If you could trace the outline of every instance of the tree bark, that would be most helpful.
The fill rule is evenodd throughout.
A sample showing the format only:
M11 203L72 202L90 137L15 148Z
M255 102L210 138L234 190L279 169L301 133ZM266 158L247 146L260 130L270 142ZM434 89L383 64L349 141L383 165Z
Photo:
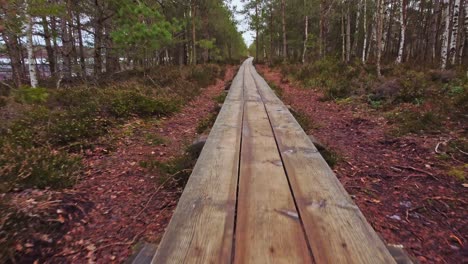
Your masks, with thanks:
M48 17L44 16L40 19L42 19L42 25L44 33L44 38L49 65L49 69L52 76L56 71L56 61L54 47L52 47L51 35L50 32L48 24L47 18Z
M350 4L349 0L347 1L346 2L347 7L346 12L346 62L350 62L351 48L351 19L350 8Z
M193 65L196 65L197 63L196 41L196 4L194 0L192 0L191 11L191 18L192 16L191 27L192 47L192 57L191 61Z
M399 51L398 52L398 56L395 63L400 64L402 61L405 43L406 27L406 18L407 16L406 11L407 13L406 8L407 0L400 0L400 22L401 26Z
M82 28L80 14L79 12L76 13L77 29L78 35L79 53L80 63L82 74L83 78L84 77L87 75L86 71L85 54L83 42L82 32Z
M364 38L362 54L362 62L365 63L366 61L366 52L368 35L367 28L367 0L364 0L363 7L363 12L364 10L363 17L363 28Z
M449 55L451 64L453 65L455 64L457 47L458 34L459 26L460 4L460 0L455 0L455 2L452 17L452 31L450 43Z
M304 20L304 39L303 46L302 59L302 63L305 63L306 59L307 46L308 38L308 22L309 18L307 14L308 11L306 7L306 0L304 0L304 7L306 14Z
M359 33L359 29L361 13L362 4L362 0L358 0L357 7L356 17L355 30L353 38L352 51L353 56L354 56L359 53L358 52L357 48L358 48Z
M432 62L434 62L436 58L437 47L438 31L438 27L440 15L440 1L438 0L434 0L434 10L432 15L431 30L431 38L430 42L431 56Z
M36 67L36 62L34 56L33 38L32 37L33 33L32 30L33 22L30 13L30 7L27 0L26 2L25 0L25 21L26 43L26 48L27 52L29 73L30 83L31 87L36 88L38 87L38 83Z
M442 0L445 5L443 12L443 16L441 17L445 18L445 23L444 30L442 38L441 53L441 70L445 70L447 65L448 45L448 41L450 25L450 5L449 0Z
M381 66L382 46L383 20L383 0L377 0L377 27L376 31L377 43L376 50L377 48L377 60L376 64L377 68L377 73L378 77L382 77L381 70Z
M282 26L283 44L283 59L284 61L287 57L287 46L286 29L285 12L285 0L282 0L281 3L282 21Z

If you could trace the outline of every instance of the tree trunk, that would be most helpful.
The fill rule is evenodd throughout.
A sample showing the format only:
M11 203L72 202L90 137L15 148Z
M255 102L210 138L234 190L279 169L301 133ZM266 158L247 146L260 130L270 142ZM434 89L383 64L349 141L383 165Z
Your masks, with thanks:
M357 53L358 55L358 50L359 30L360 20L362 4L362 0L358 0L357 8L356 19L355 30L353 38L352 51L353 56L355 56Z
M452 17L452 33L450 43L449 55L451 64L453 65L455 64L457 47L458 34L459 26L460 4L460 0L455 0L455 2Z
M366 61L366 52L368 35L367 28L367 0L364 0L363 7L364 11L363 16L363 28L364 38L362 54L362 62L365 63Z
M271 3L270 6L270 22L269 20L270 26L270 65L272 65L273 61L274 48L273 35L273 9Z
M304 41L303 46L302 59L302 63L305 63L306 59L307 46L308 38L308 22L309 18L307 14L306 14L304 20ZM306 13L308 12L308 11L306 7L306 0L304 0L304 8Z
M259 14L258 5L258 1L256 1L255 6L255 32L256 36L255 40L256 44L256 51L255 60L258 61L259 59Z
M15 85L17 87L21 86L25 77L22 64L23 64L22 60L21 49L22 48L18 41L18 38L13 34L5 30L2 32L2 36L5 43L10 60L12 71L12 78Z
M78 11L76 15L77 27L78 36L79 50L80 64L83 78L84 77L86 77L87 73L86 73L85 54L83 42L83 40L81 28L82 28L80 14Z
M434 5L434 10L432 15L431 30L431 38L430 42L431 56L432 62L434 62L436 58L437 47L438 33L438 28L440 13L440 2L439 0L435 0Z
M376 63L377 69L377 73L378 77L381 77L381 66L382 46L383 20L383 0L377 0L377 27L376 31L377 43L376 47L377 53L377 59Z
M342 47L342 61L345 62L346 58L346 44L345 29L345 25L343 9L342 8L341 17L341 29Z
M350 62L351 48L351 21L350 8L350 4L349 0L345 2L347 2L346 19L346 62Z
M191 11L191 15L192 19L191 23L192 29L191 28L192 34L191 33L192 40L192 58L191 60L193 65L196 65L197 63L196 41L196 12L196 4L194 0L192 0Z
M400 21L401 27L399 51L398 52L398 56L396 60L397 65L398 64L402 62L403 55L405 43L406 27L406 16L407 18L406 9L406 1L408 0L400 0Z
M42 25L44 33L45 46L48 58L49 65L49 69L52 76L56 71L56 60L55 56L54 47L52 47L51 35L49 29L47 18L44 15L42 18Z
M447 63L448 47L448 41L450 25L450 5L449 0L442 0L445 5L443 12L443 16L441 17L445 18L445 23L444 30L442 38L441 55L441 69L445 71Z
M33 40L32 36L33 34L32 30L33 22L30 14L30 10L29 6L28 1L25 1L25 22L26 42L26 46L28 61L29 74L31 87L36 88L38 85L37 73L36 68L36 62L34 56L33 44Z
M282 21L282 26L283 44L283 59L284 61L287 57L287 47L286 30L285 13L285 0L282 0L281 3Z

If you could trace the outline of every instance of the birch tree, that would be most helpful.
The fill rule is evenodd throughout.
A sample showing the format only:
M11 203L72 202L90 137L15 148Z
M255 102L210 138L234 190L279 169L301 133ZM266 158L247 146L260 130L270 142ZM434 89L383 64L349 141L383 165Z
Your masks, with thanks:
M31 15L31 9L29 4L28 1L25 1L25 23L26 41L26 45L28 64L29 78L30 76L30 83L31 87L36 88L38 85L37 73L36 68L36 62L34 57L33 42L33 31L32 33L33 27L33 23Z
M302 63L305 63L305 59L307 50L308 34L308 23L309 17L307 11L308 13L307 4L307 0L304 0L304 10L305 14L304 21L304 39L303 48L302 59Z
M367 0L363 0L363 27L364 39L362 53L362 62L365 63L366 61L366 56L367 40L368 36L367 27Z
M396 63L398 64L402 62L403 55L405 44L406 29L406 25L407 9L406 11L407 0L400 0L400 22L401 26L400 37L400 41L397 59L396 58Z
M442 17L445 18L445 22L444 29L442 37L441 52L441 69L445 71L447 64L448 44L449 31L450 27L450 5L449 0L443 0L443 2L442 2L444 6L443 13Z
M459 26L459 22L460 4L460 0L455 0L455 2L452 17L452 29L450 43L449 55L451 64L455 64L456 56L457 45Z

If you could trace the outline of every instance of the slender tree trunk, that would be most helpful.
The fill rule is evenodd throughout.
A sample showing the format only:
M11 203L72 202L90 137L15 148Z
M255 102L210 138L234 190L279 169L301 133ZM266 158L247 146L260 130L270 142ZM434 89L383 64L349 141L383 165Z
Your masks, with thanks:
M46 17L44 16L40 19L42 19L42 25L44 33L44 38L49 65L49 69L52 76L56 71L56 62L54 48L52 45L51 36L48 24L49 24Z
M325 34L325 29L324 31L325 23L325 2L322 0L320 2L320 11L319 30L319 54L322 59L324 56L324 52Z
M363 14L363 27L364 39L362 53L362 62L365 63L366 61L366 52L368 35L367 28L367 0L364 0L363 5L363 9L364 13Z
M376 48L377 52L377 59L376 63L377 69L377 73L378 77L381 77L381 66L382 46L383 20L383 11L384 7L383 2L385 0L377 0L377 28L376 30L377 44Z
M273 62L274 50L273 31L273 11L272 4L270 4L270 22L269 20L270 26L270 66Z
M259 24L259 14L258 5L258 1L256 1L255 6L255 32L256 36L255 40L256 44L256 53L255 60L258 61L259 59Z
M282 26L283 44L283 59L284 61L287 57L287 46L286 29L285 12L285 0L282 0L281 4L282 20Z
M306 0L304 0L304 7L306 14L304 20L304 41L303 46L302 59L302 63L305 63L306 59L307 46L308 38L308 22L309 18L307 14L308 11L306 7Z
M397 62L398 64L402 62L403 54L405 45L406 25L406 1L408 0L400 0L400 22L401 26L399 51L398 52L398 56L396 60L396 64Z
M192 30L192 64L195 65L197 64L197 60L196 43L196 5L195 1L192 0L191 10L192 24L191 22Z
M341 17L341 28L342 46L342 61L345 62L346 58L346 42L345 29L345 25L343 9L342 8Z
M443 12L443 16L441 17L445 18L445 21L444 30L442 38L441 55L441 69L445 70L446 68L447 63L448 47L448 43L450 24L450 4L449 0L442 0L445 5Z
M457 43L459 26L460 4L460 0L455 0L455 2L452 17L452 33L450 43L449 55L451 64L455 64L457 47Z
M434 10L432 15L431 30L431 38L430 42L431 56L432 62L434 62L436 58L437 46L438 32L438 28L440 13L440 1L438 0L434 0Z
M356 14L356 21L354 34L353 38L352 49L352 53L354 57L357 53L358 55L358 50L359 30L360 21L362 4L362 0L358 0Z
M25 21L26 43L27 54L28 60L29 74L31 87L36 88L38 85L37 73L36 68L36 62L34 57L33 40L32 36L33 34L32 30L33 22L30 13L30 8L28 2L29 1L25 1Z
M80 67L81 65L82 76L84 77L87 75L86 70L85 56L84 49L82 33L82 27L81 22L80 13L77 12L76 16L77 24L78 39L79 47Z
M21 47L18 41L16 36L7 31L3 31L2 36L5 43L10 60L12 71L12 78L14 83L17 88L23 83L24 75L22 64Z
M346 62L348 62L350 61L351 49L351 19L350 8L350 4L349 0L345 2L347 2L346 19Z

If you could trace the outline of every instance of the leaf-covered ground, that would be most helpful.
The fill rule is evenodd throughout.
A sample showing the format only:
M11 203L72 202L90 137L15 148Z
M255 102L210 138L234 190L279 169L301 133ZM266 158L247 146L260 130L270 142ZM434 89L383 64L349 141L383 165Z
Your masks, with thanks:
M338 104L333 101L323 101L321 92L311 89L303 89L285 80L279 71L262 66L257 66L265 78L280 88L283 101L297 111L303 114L311 123L307 132L313 135L326 146L338 154L339 158L334 170L340 180L371 224L387 243L401 245L414 257L422 263L466 263L468 259L468 190L465 184L453 174L453 168L459 168L463 175L467 161L466 154L460 152L456 155L443 155L447 148L447 141L462 137L467 128L465 124L454 122L445 123L448 132L428 134L410 134L400 137L392 136L389 132L393 128L379 111L374 110L365 105L355 104Z
M226 81L232 79L235 69L229 66L224 80L217 80L216 84L203 89L201 94L184 106L181 111L169 117L144 119L136 118L113 130L112 144L103 144L85 152L85 173L74 187L60 191L42 190L27 190L16 193L3 194L3 198L8 197L9 204L14 206L29 217L36 215L37 221L29 223L46 226L43 230L35 228L38 233L30 234L29 238L13 244L15 257L11 256L20 262L31 263L37 260L48 263L120 263L127 259L133 252L135 245L142 242L157 243L161 238L174 210L182 190L180 185L176 184L168 174L157 168L156 164L165 164L184 154L186 148L197 136L197 126L213 113L218 105L215 99L223 92Z

